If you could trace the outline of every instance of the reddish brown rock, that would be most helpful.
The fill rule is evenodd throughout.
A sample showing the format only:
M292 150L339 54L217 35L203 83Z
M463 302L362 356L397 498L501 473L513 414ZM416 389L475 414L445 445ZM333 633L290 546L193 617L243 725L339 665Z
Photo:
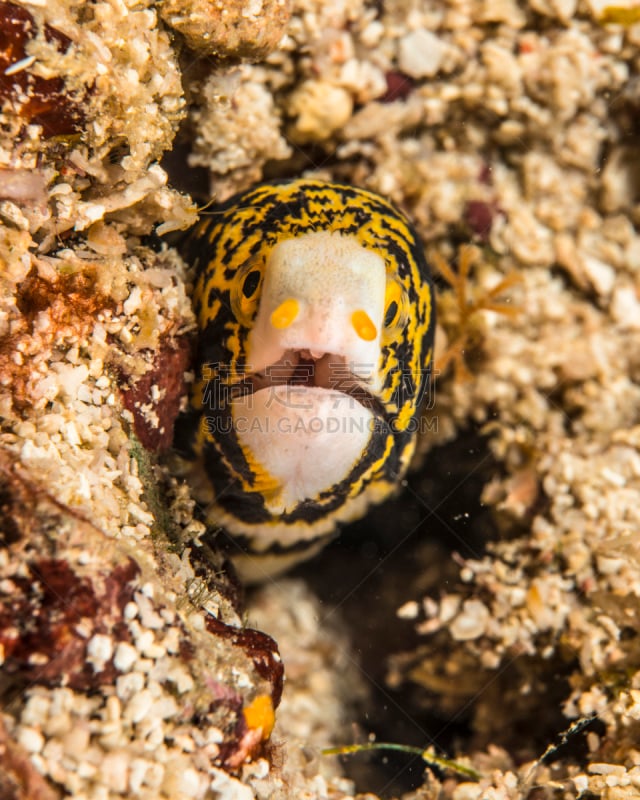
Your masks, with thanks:
M2 76L0 83L0 101L9 101L15 113L27 124L41 124L45 138L76 133L80 131L85 120L80 98L73 98L66 89L64 79L60 77L45 78L30 71L31 63L22 60L27 59L26 44L40 33L32 15L24 8L12 3L0 2L0 72ZM60 52L65 52L72 43L66 35L46 24L43 33L46 42L53 43Z
M135 434L145 448L152 451L162 451L170 447L173 439L174 423L179 411L181 399L186 392L184 373L188 367L190 359L190 342L184 337L170 342L154 355L152 369L130 383L124 383L121 387L122 404L133 414Z

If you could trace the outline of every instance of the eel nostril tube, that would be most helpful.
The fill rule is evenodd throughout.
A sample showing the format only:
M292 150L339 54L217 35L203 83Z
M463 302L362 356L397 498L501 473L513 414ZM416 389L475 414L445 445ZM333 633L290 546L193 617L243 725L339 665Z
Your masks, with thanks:
M288 298L279 305L270 315L270 321L273 327L277 329L284 329L290 326L297 316L299 311L299 304L297 300L293 298Z
M377 330L375 325L365 310L360 309L353 312L351 319L352 324L358 336L365 341L373 341L377 335Z

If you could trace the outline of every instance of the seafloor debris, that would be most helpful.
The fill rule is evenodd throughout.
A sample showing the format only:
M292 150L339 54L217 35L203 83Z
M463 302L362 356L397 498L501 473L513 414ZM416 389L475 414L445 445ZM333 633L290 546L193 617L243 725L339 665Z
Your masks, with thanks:
M13 771L19 747L28 752L39 772L71 795L93 797L103 791L161 797L199 796L222 769L237 770L246 759L256 755L273 724L272 716L282 692L282 665L275 643L265 634L241 626L226 582L196 577L201 568L186 550L178 565L167 555L154 557L151 549L104 535L79 512L71 512L49 495L44 486L31 483L5 450L0 456L0 493L3 513L0 591L0 644L3 656L1 690L7 724L4 768ZM156 532L156 553L168 549ZM203 594L193 591L200 580L207 591ZM198 764L192 759L197 748Z
M276 47L285 32L291 13L289 0L233 0L222 3L217 0L165 0L159 9L164 22L184 37L188 47L201 54L232 60L248 59L257 60L265 56Z

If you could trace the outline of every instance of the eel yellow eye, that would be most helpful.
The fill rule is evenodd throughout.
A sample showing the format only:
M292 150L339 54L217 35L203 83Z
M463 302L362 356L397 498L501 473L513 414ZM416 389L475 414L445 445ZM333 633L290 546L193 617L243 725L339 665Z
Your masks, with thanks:
M271 325L277 329L284 329L291 325L297 316L299 311L299 304L297 300L293 298L289 298L284 301L271 313L270 319Z
M244 279L242 287L242 295L248 300L252 299L256 293L260 283L261 273L258 269L253 269L248 273Z
M236 280L230 297L233 312L240 323L249 326L257 310L259 297L261 290L263 273L262 266L254 260L250 260L242 265L238 271Z
M365 341L371 341L375 339L377 335L377 330L375 325L365 311L360 309L353 312L351 319L354 328L358 336Z
M390 328L395 327L398 323L401 311L403 296L402 287L394 280L387 282L385 297L385 310L384 323L386 328Z

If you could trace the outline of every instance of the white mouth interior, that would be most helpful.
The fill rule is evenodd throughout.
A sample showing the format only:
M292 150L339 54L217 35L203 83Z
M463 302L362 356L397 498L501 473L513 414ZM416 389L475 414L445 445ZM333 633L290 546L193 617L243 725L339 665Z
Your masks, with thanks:
M287 349L279 360L262 371L248 375L247 380L251 385L252 392L256 392L278 386L286 385L299 388L319 388L349 395L365 406L372 407L376 402L370 391L370 381L354 373L354 366L345 356L308 350L297 350Z

